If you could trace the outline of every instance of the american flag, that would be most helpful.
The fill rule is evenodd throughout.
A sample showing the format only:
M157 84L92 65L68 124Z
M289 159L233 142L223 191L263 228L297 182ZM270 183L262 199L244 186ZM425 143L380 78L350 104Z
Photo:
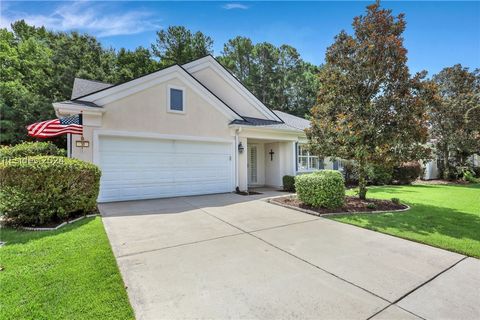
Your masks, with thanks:
M69 133L83 135L82 114L78 114L63 118L44 121L32 124L27 127L28 135L39 138L47 138Z

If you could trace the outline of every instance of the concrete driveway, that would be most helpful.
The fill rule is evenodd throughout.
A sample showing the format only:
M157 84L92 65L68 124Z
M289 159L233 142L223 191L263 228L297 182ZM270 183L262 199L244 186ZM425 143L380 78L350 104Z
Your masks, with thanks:
M292 319L297 318L335 319L480 319L480 261L457 254L295 211L267 203L262 198L281 194L273 191L264 190L263 194L252 196L227 194L102 204L100 208L106 230L128 291L129 297L138 319L213 318L219 319L232 318Z

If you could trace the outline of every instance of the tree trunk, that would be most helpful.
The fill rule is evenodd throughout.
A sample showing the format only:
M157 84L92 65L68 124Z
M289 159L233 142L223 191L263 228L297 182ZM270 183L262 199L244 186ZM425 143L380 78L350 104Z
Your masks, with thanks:
M359 168L358 172L359 184L359 197L362 201L366 199L367 188L366 165L367 165L365 159L361 158L359 161Z

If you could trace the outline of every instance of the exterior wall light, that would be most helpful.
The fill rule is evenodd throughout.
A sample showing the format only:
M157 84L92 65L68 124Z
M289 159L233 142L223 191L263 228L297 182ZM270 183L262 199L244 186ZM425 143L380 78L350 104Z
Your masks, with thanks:
M242 146L242 142L241 141L238 145L238 149L239 153L243 153L244 149L245 149L243 145Z

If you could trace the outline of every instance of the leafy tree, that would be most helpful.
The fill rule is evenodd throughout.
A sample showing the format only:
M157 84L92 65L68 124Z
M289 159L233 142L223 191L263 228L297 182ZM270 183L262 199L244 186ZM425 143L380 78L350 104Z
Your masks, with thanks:
M367 167L372 164L389 165L405 161L427 158L428 150L425 146L428 134L426 106L434 101L434 85L424 80L425 72L411 76L407 66L407 50L404 48L402 34L405 29L404 15L392 16L391 10L381 9L378 2L367 7L366 15L357 17L353 21L354 34L350 35L343 31L335 37L335 41L326 51L326 63L319 73L320 89L318 93L318 103L312 110L312 126L307 132L313 151L323 156L331 156L355 161L358 167L359 183L359 197L365 200L367 191L366 184Z
M254 46L251 40L245 37L238 36L233 39L228 40L224 45L222 56L218 57L219 61L234 74L235 74L238 79L249 88L253 88L253 80L252 78L255 71L253 70L254 66L254 52L253 54Z
M237 37L225 43L222 55L217 59L227 68L254 94L266 105L272 108L303 116L308 113L315 102L318 85L316 77L318 70L316 66L303 61L295 48L285 45L278 47L266 42L255 44L247 37Z
M1 131L0 131L2 143L14 143L23 140L26 136L25 126L29 123L33 122L37 116L41 116L45 114L52 114L51 102L42 94L46 91L42 84L48 83L52 65L50 59L52 55L52 51L43 44L38 42L31 38L21 41L15 37L13 33L9 32L5 29L0 29L0 62L2 66L0 77L0 112L1 116L0 123Z
M153 60L151 52L147 48L139 47L132 51L121 48L118 53L115 60L116 69L116 82L123 82L131 80L155 71L159 69L158 61Z
M213 40L199 31L194 33L182 26L170 26L165 30L161 30L157 32L157 36L156 43L152 45L153 54L160 59L160 63L163 68L174 64L183 64L207 55L213 53Z
M476 153L480 153L480 70L476 70L472 72L458 64L451 67L445 68L433 77L433 81L437 84L441 98L440 103L433 105L430 111L431 133L438 156L440 156L443 178L447 179L450 178L451 168L457 166L465 166L467 158Z

